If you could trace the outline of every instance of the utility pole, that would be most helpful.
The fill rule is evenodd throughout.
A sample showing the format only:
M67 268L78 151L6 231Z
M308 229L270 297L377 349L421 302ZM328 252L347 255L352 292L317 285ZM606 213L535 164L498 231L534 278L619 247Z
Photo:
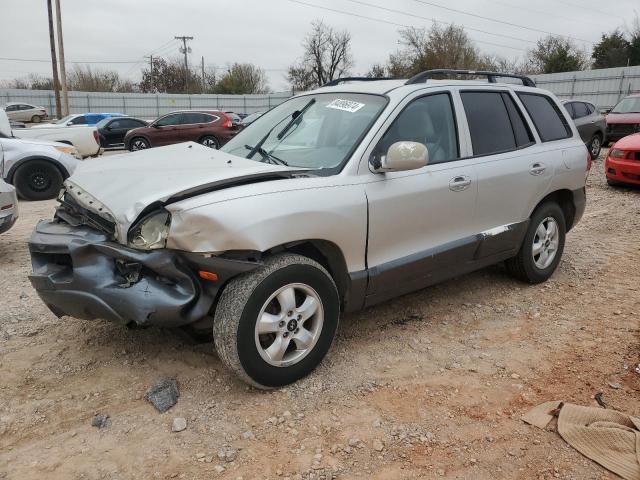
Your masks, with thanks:
M183 47L180 52L184 54L185 80L185 93L189 92L188 91L188 80L189 76L188 63L188 53L190 53L191 49L187 47L187 40L193 40L194 36L175 36L174 39L183 41Z
M55 96L56 112L56 118L62 118L61 111L60 88L60 84L58 74L57 58L55 48L55 38L53 22L52 0L47 0L48 18L50 45L51 56L53 76L53 88Z
M150 71L151 77L150 75L151 83L151 91L154 91L154 72L153 59L153 55L149 55L148 57L146 56L142 57L145 58L149 58L150 60Z
M63 116L69 115L69 104L67 88L66 70L65 63L62 26L61 15L60 0L55 0L56 8L57 25L58 45L58 51L60 58L60 77L62 86L63 106Z
M202 56L201 59L201 66L202 84L202 93L205 93L205 73L204 60L204 56Z

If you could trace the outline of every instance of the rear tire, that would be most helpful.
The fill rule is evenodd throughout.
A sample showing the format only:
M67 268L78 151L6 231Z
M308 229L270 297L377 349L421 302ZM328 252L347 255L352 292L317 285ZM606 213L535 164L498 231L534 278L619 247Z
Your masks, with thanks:
M40 116L35 115L31 118L31 122L34 123L40 123L42 121L42 117Z
M199 141L199 143L210 148L216 149L220 149L220 144L217 138L213 136L209 135L202 137Z
M506 266L509 273L519 280L532 284L544 282L554 273L560 261L564 248L566 232L566 223L563 211L557 203L550 202L542 205L536 209L532 216L520 250L516 256L506 261Z
M588 146L590 156L593 161L598 158L600 154L602 147L602 136L599 134L595 134L591 139Z
M44 160L31 160L18 167L13 178L13 182L19 196L24 199L29 200L43 200L55 198L59 194L63 181L63 177L59 169L51 162Z
M232 279L225 288L215 310L213 329L215 347L222 362L243 380L253 386L264 389L279 387L294 382L310 373L322 360L330 348L338 325L340 309L338 292L335 284L329 273L318 263L304 256L293 254L281 254L267 259L262 267Z
M134 151L142 150L150 148L150 143L145 138L141 137L133 137L129 143L129 150L133 152Z

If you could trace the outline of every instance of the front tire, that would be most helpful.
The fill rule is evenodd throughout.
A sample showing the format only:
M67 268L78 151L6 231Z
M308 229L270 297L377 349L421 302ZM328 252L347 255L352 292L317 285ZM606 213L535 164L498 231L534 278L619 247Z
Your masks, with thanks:
M223 363L247 383L259 388L275 388L294 382L310 373L322 360L330 348L338 325L340 309L338 292L335 284L329 273L318 263L304 256L293 254L282 254L267 259L261 268L237 277L230 281L221 295L214 316L213 335L216 349Z
M216 137L210 135L202 137L199 141L199 143L210 148L216 149L220 149L220 144Z
M59 194L63 181L63 177L59 169L50 162L45 160L31 160L18 167L13 178L13 182L19 196L24 199L29 200L43 200L55 198Z
M34 123L40 123L42 121L42 117L40 116L35 115L31 118L31 122Z
M150 148L150 144L149 143L145 138L141 137L133 137L129 143L129 150L133 152L134 151L142 150Z
M593 161L599 157L602 147L602 138L600 134L595 134L589 143L588 147L591 158Z
M536 284L546 281L555 271L560 261L564 248L566 232L566 223L563 211L558 204L549 202L542 205L535 211L530 220L529 226L520 250L514 258L507 260L506 265L510 274L518 279L531 284Z

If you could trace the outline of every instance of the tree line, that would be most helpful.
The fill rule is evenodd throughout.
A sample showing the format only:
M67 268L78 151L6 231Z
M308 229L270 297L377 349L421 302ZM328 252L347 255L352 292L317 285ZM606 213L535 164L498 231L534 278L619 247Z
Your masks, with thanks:
M481 52L462 26L452 24L445 27L434 23L430 28L409 27L399 30L399 48L384 61L371 66L364 76L376 78L388 77L406 78L428 69L444 68L499 71L528 74L537 74L640 65L640 22L636 16L633 28L627 31L617 28L609 33L603 33L600 41L595 44L590 52L581 49L568 37L552 35L539 39L523 58L510 59ZM264 69L250 63L233 63L221 75L214 69L197 69L185 66L180 58L154 57L152 64L142 69L140 83L121 77L117 71L92 68L88 65L75 65L67 74L68 90L98 92L187 93L238 94L269 93L270 89ZM320 86L334 79L351 74L354 64L350 32L337 30L320 20L315 20L302 42L302 55L287 70L286 77L293 91L302 91ZM37 75L1 82L4 88L52 89L53 79Z

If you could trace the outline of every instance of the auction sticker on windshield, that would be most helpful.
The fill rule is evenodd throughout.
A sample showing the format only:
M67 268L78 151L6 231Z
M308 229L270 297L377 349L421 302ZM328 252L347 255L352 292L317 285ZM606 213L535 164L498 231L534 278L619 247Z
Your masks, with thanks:
M356 112L360 109L365 106L365 104L349 100L343 99L336 99L326 105L326 108L330 108L345 111L352 113Z

